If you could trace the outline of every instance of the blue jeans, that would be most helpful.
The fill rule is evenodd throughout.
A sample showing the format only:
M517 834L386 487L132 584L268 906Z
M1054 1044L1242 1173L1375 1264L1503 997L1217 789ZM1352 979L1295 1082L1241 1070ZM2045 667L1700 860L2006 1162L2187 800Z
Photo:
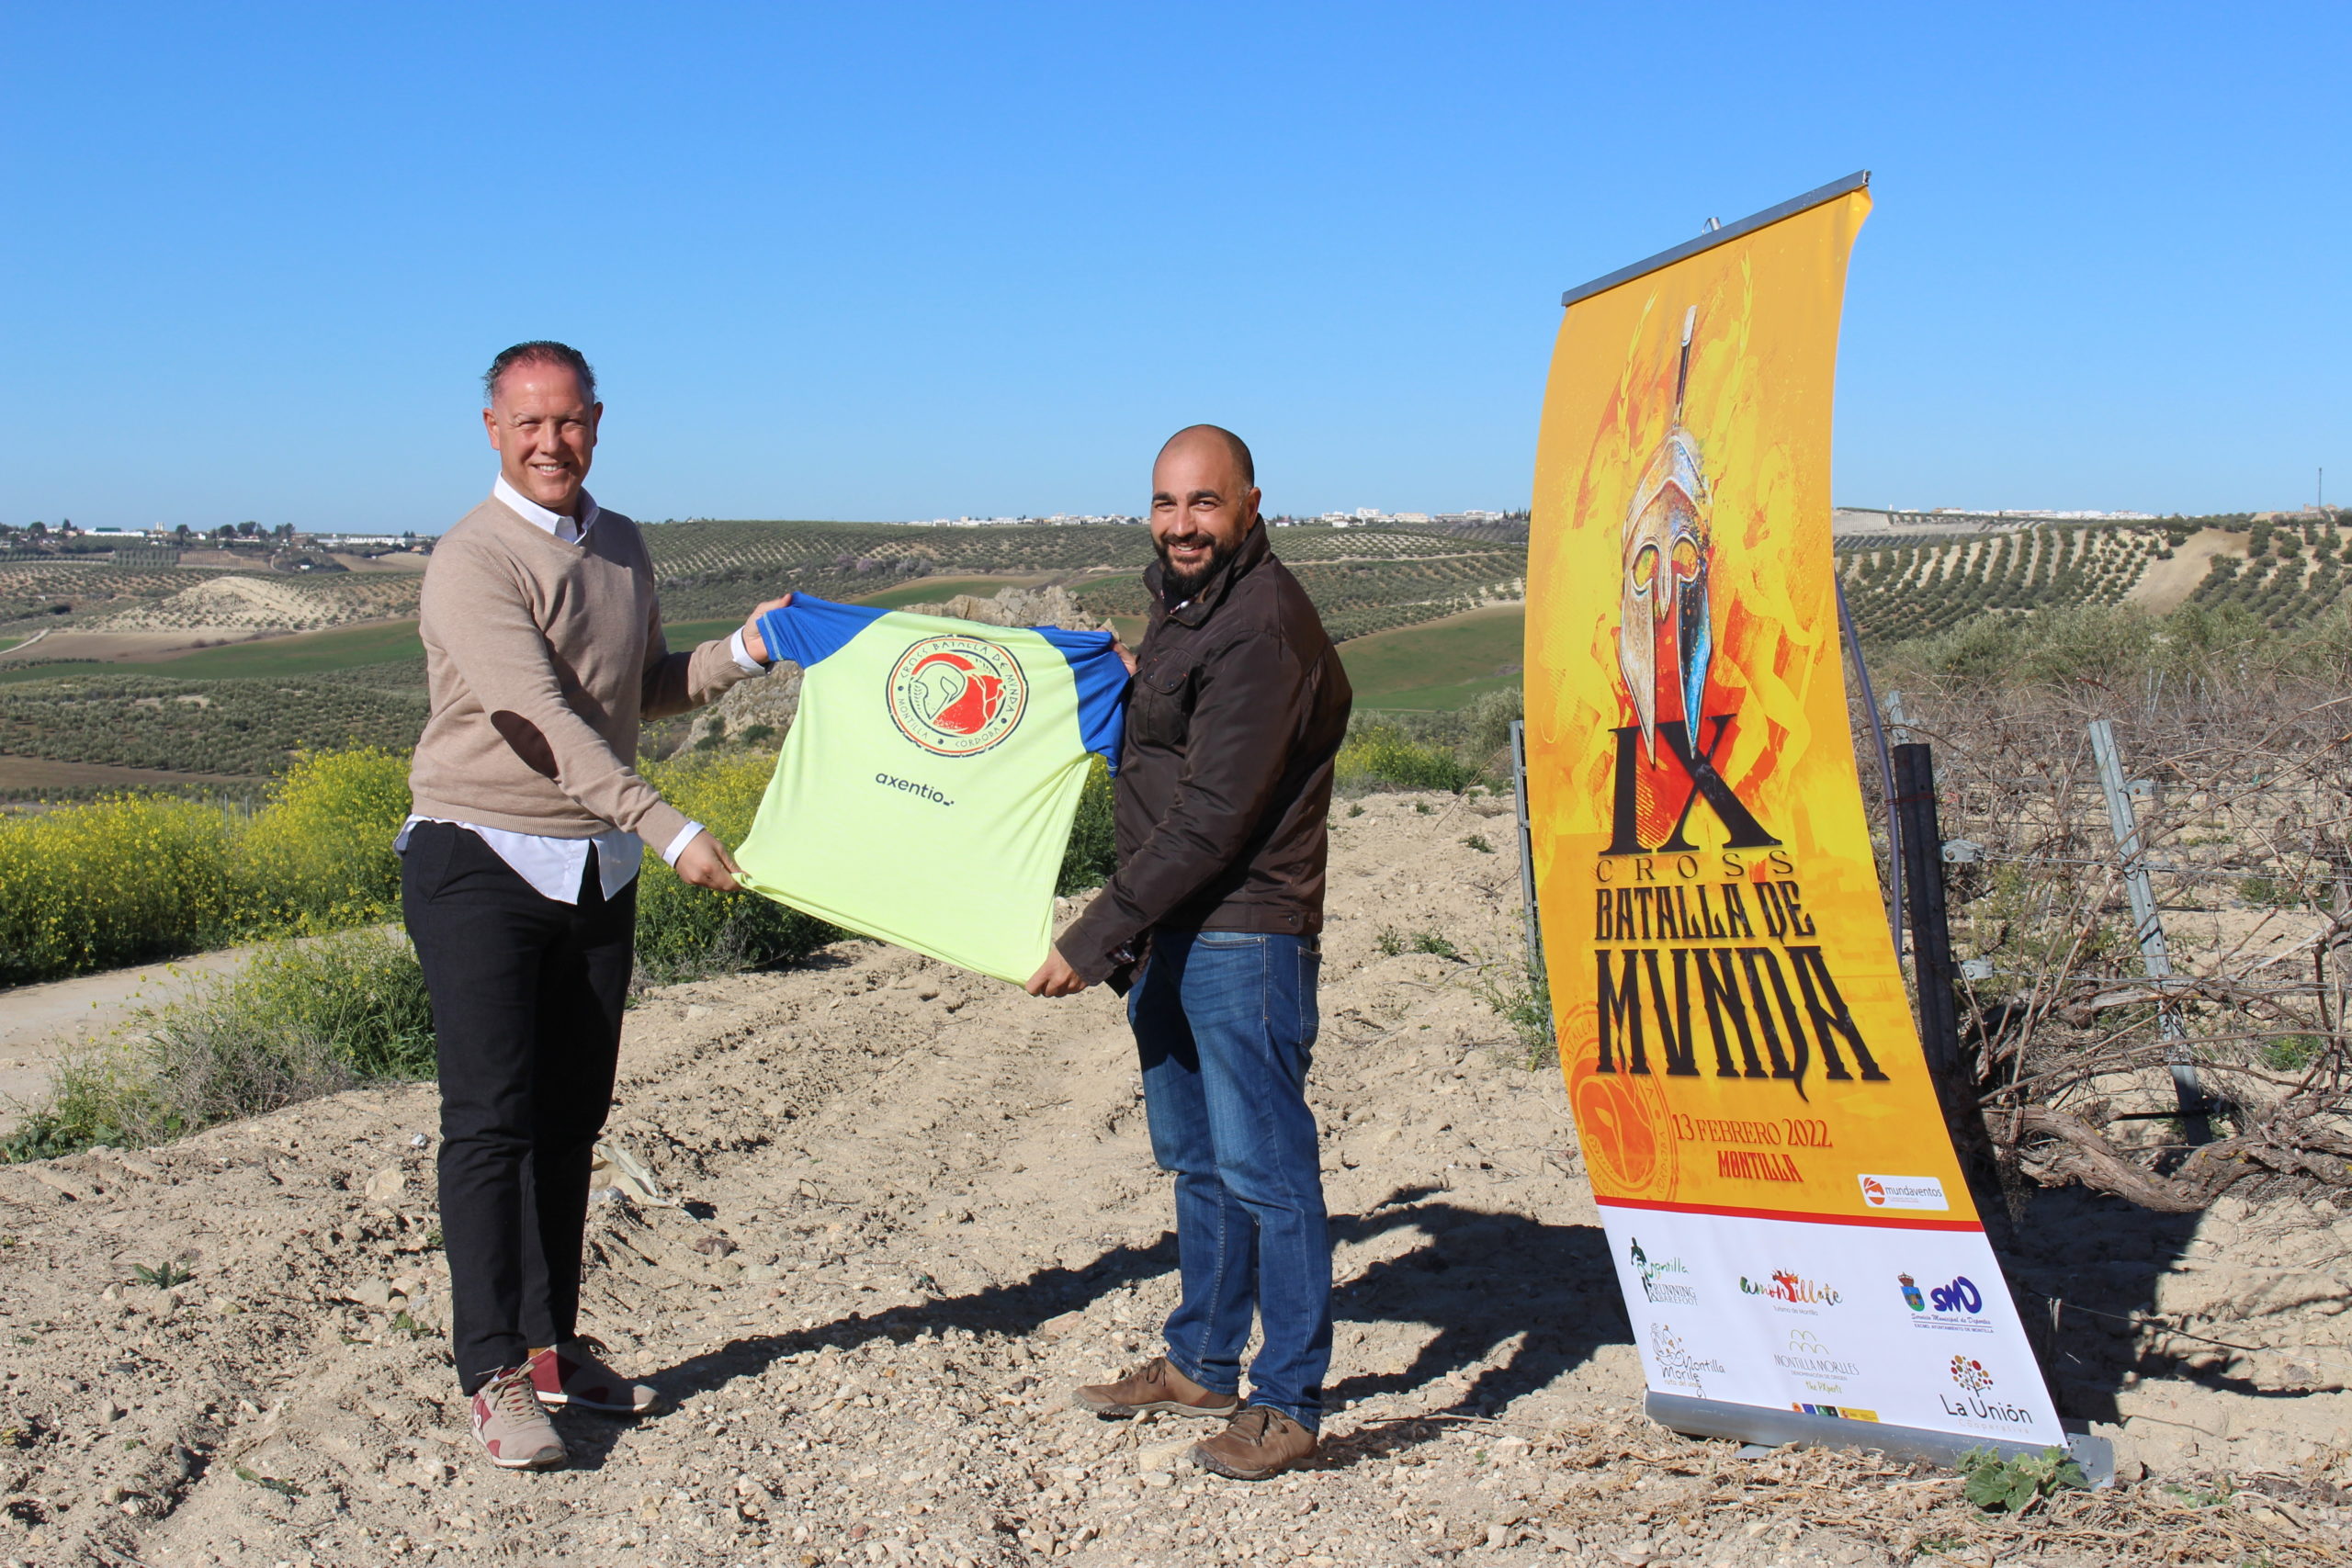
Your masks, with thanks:
M1128 998L1129 1019L1137 1041L1153 1152L1159 1166L1174 1174L1182 1300L1165 1326L1169 1359L1182 1373L1212 1393L1235 1394L1255 1311L1264 1340L1250 1368L1253 1401L1280 1410L1311 1430L1317 1428L1332 1341L1330 1247L1320 1177L1317 1125L1304 1093L1317 1022L1319 954L1315 939L1285 934L1163 931L1154 934L1148 962Z

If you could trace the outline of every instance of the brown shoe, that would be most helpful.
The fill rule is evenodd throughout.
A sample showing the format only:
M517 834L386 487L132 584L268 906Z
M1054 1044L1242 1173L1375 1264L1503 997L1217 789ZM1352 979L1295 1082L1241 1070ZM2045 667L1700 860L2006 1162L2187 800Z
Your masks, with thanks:
M1156 1357L1115 1383L1082 1386L1074 1396L1080 1405L1105 1418L1125 1418L1154 1412L1195 1417L1226 1418L1241 1407L1238 1395L1212 1393L1185 1376L1163 1357Z
M1319 1447L1317 1435L1277 1409L1254 1404L1242 1408L1221 1434L1195 1444L1189 1454L1193 1461L1209 1470L1230 1478L1250 1481L1263 1480L1313 1460Z

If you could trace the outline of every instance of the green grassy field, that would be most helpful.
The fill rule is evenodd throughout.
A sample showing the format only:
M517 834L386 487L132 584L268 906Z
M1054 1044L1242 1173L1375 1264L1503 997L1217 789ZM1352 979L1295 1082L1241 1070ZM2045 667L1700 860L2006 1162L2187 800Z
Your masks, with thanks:
M1481 693L1516 684L1522 653L1524 613L1520 606L1498 606L1470 612L1419 626L1350 639L1339 647L1360 707L1429 710L1459 708Z
M362 666L423 658L415 624L412 621L343 628L277 637L148 660L100 662L85 660L0 669L0 682L17 682L68 675L113 672L168 675L179 679L279 678L322 674Z
M942 577L920 579L876 593L859 597L855 603L889 609L918 604L943 604L956 596L967 594L991 598L1007 587L1026 587L1037 580L1033 578L981 577Z
M360 667L422 659L424 650L413 621L302 634L150 660L110 661L74 660L0 670L0 684L77 675L113 673L142 673L190 680L244 678L273 679L329 673ZM673 649L687 649L703 641L728 636L742 623L726 618L675 623L665 626L665 637Z
M664 638L673 651L690 649L704 641L728 637L743 624L740 619L707 619L664 625Z

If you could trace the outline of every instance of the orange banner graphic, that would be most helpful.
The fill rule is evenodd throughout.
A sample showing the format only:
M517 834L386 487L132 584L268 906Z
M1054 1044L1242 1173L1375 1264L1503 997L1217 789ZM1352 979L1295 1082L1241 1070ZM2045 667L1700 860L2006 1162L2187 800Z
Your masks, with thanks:
M1534 862L1565 1071L1597 1195L1643 1204L1966 1225L1975 1220L1927 1075L1888 930L1855 774L1833 593L1828 483L1834 364L1847 254L1870 203L1859 190L1572 306L1561 327L1544 416L1530 570L1527 713L1531 807L1544 829Z
M1849 1440L1948 1458L1969 1441L2050 1445L2065 1439L1947 1134L1892 942L1857 779L1835 599L1829 488L1834 361L1848 256L1870 198L1853 181L1575 296L1560 328L1544 412L1532 527L1526 658L1526 752L1533 869L1562 1066L1589 1170L1659 1418L1753 1440Z

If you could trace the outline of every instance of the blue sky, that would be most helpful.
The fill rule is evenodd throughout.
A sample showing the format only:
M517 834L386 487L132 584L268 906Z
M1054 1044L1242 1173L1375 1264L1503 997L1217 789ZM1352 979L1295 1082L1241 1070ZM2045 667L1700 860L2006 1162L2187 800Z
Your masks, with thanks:
M2301 504L2324 463L2350 501L2351 8L2336 6L1924 7L1478 6L333 7L237 7L9 6L0 16L0 520L445 527L489 482L473 378L498 346L540 334L577 342L598 366L609 411L593 489L636 515L887 517L1140 508L1157 441L1193 419L1230 423L1253 442L1271 510L1523 505L1560 289L1862 166L1878 202L1855 253L1840 367L1837 493L1843 503L2220 510Z

